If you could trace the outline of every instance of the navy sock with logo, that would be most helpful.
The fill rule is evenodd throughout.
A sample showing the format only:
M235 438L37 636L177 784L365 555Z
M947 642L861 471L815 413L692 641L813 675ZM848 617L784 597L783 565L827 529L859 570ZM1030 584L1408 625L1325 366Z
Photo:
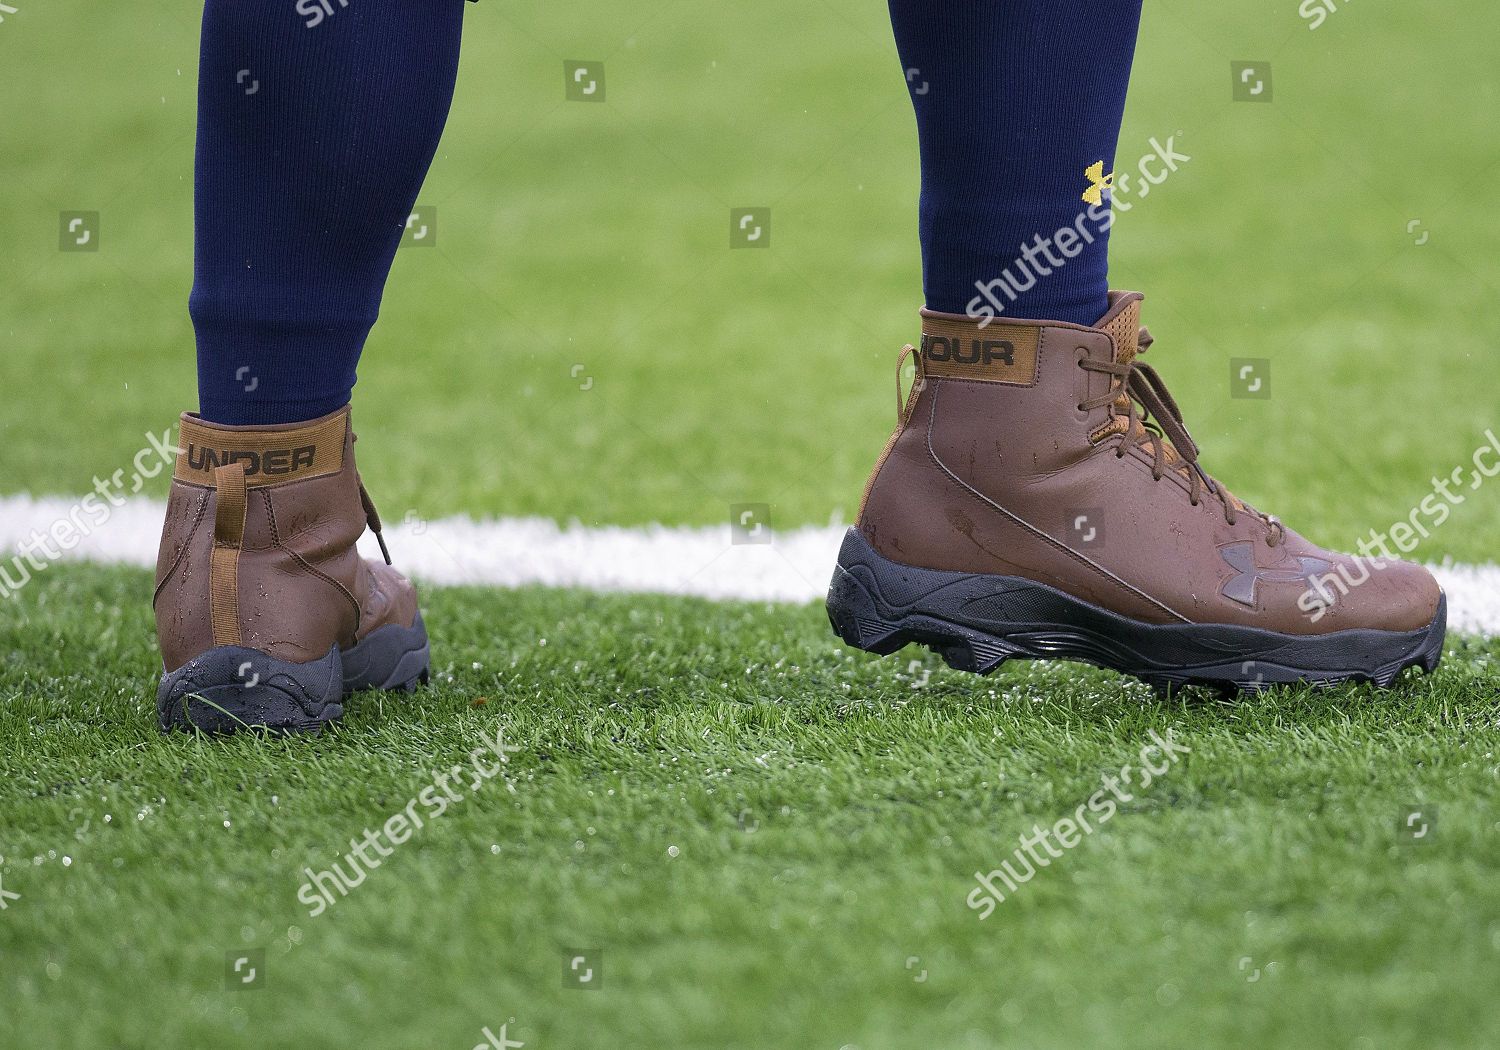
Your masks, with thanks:
M888 0L895 36L915 109L921 158L920 235L926 303L930 309L979 317L1008 316L1092 324L1107 311L1109 195L1097 182L1112 171L1141 10L1141 0L939 0Z
M361 349L378 313L381 295L407 220L438 144L452 99L460 47L464 0L380 0L346 5L332 0L206 0L202 32L195 195L195 279L189 306L197 337L200 411L211 422L246 425L298 422L326 414L349 402Z

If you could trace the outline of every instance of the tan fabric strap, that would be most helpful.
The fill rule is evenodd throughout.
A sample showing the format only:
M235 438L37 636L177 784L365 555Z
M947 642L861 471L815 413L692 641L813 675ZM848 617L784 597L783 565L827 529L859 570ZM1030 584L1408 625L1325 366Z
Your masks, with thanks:
M242 462L236 461L216 468L213 477L216 490L214 541L210 564L210 607L214 645L238 645L242 643L238 604L239 584L239 559L243 543L247 505L246 473Z
M909 417L921 388L923 377L922 359L914 346L907 344L899 354L896 372L896 402L898 423L905 423ZM912 386L909 392L902 392L902 373L908 356L913 358L915 371Z
M1036 383L1041 328L1033 325L992 324L981 327L978 322L960 316L923 313L921 355L924 374L936 378L948 378L1029 386Z
M211 426L189 415L182 419L178 444L181 450L177 458L174 476L178 481L208 487L215 485L216 470L231 463L242 465L246 486L252 488L334 474L343 468L348 412L340 412L299 428L235 429Z

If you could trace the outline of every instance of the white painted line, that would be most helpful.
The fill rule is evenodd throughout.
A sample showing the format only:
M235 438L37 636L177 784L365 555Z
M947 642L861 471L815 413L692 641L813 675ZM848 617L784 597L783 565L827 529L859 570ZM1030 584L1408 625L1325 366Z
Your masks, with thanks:
M386 537L398 567L429 583L514 587L533 585L582 588L596 591L677 594L719 599L804 603L824 597L845 527L836 525L777 531L772 544L732 544L729 527L590 527L538 518L454 519L386 523ZM111 510L109 518L63 553L63 558L153 567L165 505L157 501L132 497ZM1457 631L1500 635L1500 565L1430 565L1449 596L1449 625ZM35 534L47 535L57 521L73 516L79 502L56 497L36 498L23 496L0 496L0 586L15 580L14 552ZM367 534L360 544L369 556L379 557L373 536Z

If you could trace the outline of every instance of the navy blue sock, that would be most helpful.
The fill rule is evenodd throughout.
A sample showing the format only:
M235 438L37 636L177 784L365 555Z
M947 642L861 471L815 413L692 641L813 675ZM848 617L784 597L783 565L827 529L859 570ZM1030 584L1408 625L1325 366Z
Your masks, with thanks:
M202 32L195 200L195 280L189 307L197 336L200 412L211 421L238 425L299 422L348 404L364 339L377 318L381 294L405 225L437 146L452 98L460 46L464 0L297 0L207 0Z
M1097 207L1081 199L1091 183L1085 171L1100 161L1103 175L1112 172L1142 0L889 0L895 37L917 114L921 164L920 234L926 302L931 309L980 317L997 315L1092 324L1107 311L1108 193Z

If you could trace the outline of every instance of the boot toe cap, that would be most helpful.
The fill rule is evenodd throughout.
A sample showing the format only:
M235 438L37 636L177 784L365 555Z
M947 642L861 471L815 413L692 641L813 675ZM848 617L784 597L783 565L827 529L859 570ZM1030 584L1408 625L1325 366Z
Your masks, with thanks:
M1441 588L1429 570L1413 562L1362 560L1344 555L1338 559L1338 569L1325 577L1325 590L1334 601L1328 613L1331 628L1336 630L1367 629L1401 632L1415 631L1429 626L1437 615L1442 596Z

